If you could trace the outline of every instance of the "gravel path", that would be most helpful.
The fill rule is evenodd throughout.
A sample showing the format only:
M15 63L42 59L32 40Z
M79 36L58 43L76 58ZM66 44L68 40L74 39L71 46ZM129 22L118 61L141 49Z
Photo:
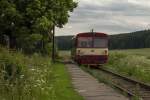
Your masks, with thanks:
M108 86L103 83L100 83L93 77L79 68L77 65L73 64L66 64L67 67L72 79L72 83L77 92L79 92L81 96L82 95L85 99L86 100L129 100L128 98L116 92L115 90Z

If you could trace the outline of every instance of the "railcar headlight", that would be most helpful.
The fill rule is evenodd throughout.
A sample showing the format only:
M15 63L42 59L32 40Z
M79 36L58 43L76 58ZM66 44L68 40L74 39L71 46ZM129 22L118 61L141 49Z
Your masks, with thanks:
M77 54L81 56L82 54L83 56L83 51L79 50L77 50Z
M107 49L106 51L105 49L104 54L107 55L108 53Z
M80 54L81 51L79 50L77 50L77 54Z

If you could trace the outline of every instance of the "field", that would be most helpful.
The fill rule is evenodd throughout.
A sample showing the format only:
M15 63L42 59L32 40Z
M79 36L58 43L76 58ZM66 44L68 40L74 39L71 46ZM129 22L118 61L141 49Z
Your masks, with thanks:
M145 48L143 49L134 49L120 50L113 50L109 52L112 53L116 52L120 53L124 53L130 55L130 54L133 55L144 56L148 58L150 57L150 53L148 52L150 52L150 48Z
M146 49L137 49L121 50L114 50L110 51L109 55L109 59L108 64L105 65L106 68L107 66L107 68L119 73L136 79L147 83L150 83L150 52L149 54L150 50L149 48L144 48Z
M0 100L83 100L83 98L75 92L72 86L69 75L63 64L58 62L54 64L51 63L51 59L47 56L43 56L39 54L28 55L28 56L23 54L20 52L13 51L11 52L4 48L0 48Z

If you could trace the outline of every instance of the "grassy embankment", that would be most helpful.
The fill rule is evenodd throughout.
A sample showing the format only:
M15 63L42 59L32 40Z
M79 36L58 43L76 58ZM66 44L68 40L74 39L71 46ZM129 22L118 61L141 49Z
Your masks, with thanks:
M147 49L137 49L121 50L116 50L110 51L109 55L109 59L108 64L105 65L107 68L124 75L137 79L146 83L150 83L150 52L149 54L150 50L149 48L145 48Z
M72 87L69 76L63 64L59 63L53 64L51 64L49 57L43 57L37 54L30 56L23 55L22 53L16 52L12 52L12 53L7 50L3 48L0 48L0 100L82 100L82 97L77 94Z

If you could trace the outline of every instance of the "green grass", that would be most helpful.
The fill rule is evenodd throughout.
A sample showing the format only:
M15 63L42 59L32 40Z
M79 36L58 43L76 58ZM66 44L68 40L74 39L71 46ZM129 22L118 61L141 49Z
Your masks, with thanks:
M110 69L119 73L136 79L147 83L150 83L150 58L149 60L150 55L150 53L149 55L150 49L148 48L144 49L137 49L121 50L116 50L110 51L109 55L109 59L108 64L104 65L109 69Z
M71 52L66 50L66 52L64 49L63 51L59 51L59 56L63 58L70 58L71 56Z
M51 91L52 85L51 81L53 77L52 73L52 69L51 64L49 57L44 57L40 55L36 54L29 56L24 55L20 52L10 52L6 49L2 48L0 48L0 100L49 100L50 96L51 97L50 93Z
M29 56L25 55L20 52L10 52L6 49L4 48L0 48L0 100L82 100L82 97L77 94L72 87L69 76L63 64L51 64L51 59L47 56L42 56L38 54L34 54Z
M54 77L53 84L54 91L53 92L53 96L52 100L83 100L83 99L75 90L74 92L74 87L73 89L70 79L69 75L70 76L67 71L67 70L63 64L56 64L53 66L53 70L54 74L53 74L55 78Z
M129 54L133 55L137 55L141 56L150 57L150 53L148 52L150 52L150 48L146 48L142 49L134 49L120 50L113 50L109 52L115 52L128 54L131 55Z

